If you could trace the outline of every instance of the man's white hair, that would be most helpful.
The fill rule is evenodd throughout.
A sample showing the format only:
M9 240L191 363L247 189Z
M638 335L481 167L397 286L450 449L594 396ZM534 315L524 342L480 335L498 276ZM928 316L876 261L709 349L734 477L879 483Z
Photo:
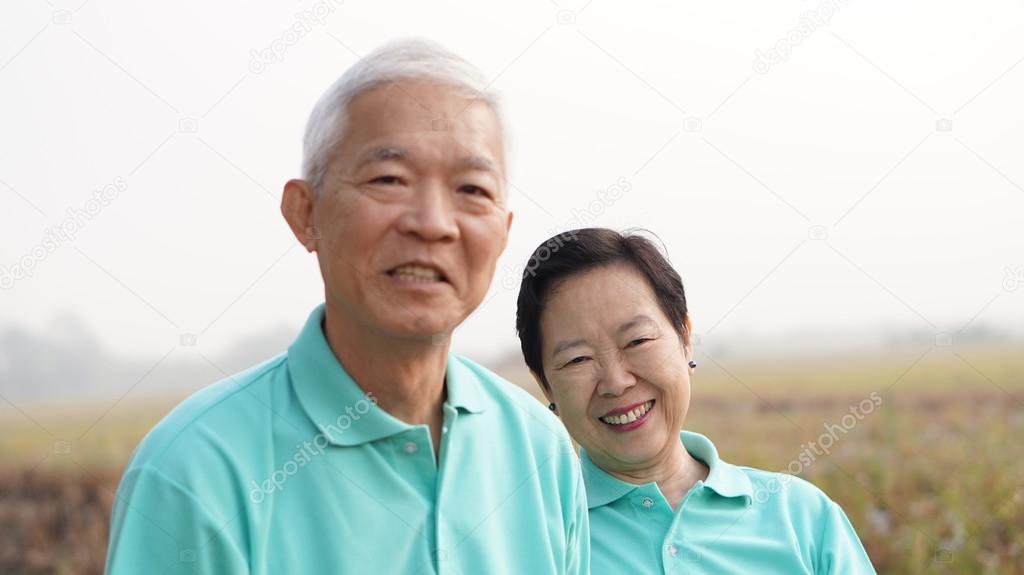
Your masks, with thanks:
M348 104L360 94L385 84L401 80L426 80L452 86L469 97L482 100L490 106L501 121L501 113L496 95L487 92L488 83L481 71L464 59L434 42L421 39L404 39L388 43L359 60L331 85L320 98L311 113L306 125L303 143L302 175L319 195L330 157L345 134Z

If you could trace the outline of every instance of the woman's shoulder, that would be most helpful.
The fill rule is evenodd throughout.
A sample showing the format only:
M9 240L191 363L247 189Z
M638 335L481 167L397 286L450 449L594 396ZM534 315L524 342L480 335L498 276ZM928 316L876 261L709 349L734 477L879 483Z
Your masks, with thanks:
M736 466L749 478L752 488L752 505L762 511L758 515L782 518L798 531L807 531L808 535L817 534L838 509L838 505L820 488L808 480L785 472L776 472L742 466Z

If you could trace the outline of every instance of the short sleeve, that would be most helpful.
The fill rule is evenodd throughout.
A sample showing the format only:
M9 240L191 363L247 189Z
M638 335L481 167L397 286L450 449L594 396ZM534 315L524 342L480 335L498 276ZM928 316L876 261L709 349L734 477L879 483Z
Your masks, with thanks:
M818 575L863 575L876 573L852 525L839 505L829 500L821 538L819 567L817 571Z
M589 510L584 486L582 478L582 472L578 470L572 505L572 519L567 540L566 575L590 575L590 549Z
M226 532L226 525L237 518L213 519L194 495L155 469L144 467L128 470L118 489L112 516L110 537L105 574L110 575L136 575L140 573L159 573L167 575L206 574L240 575L249 573L248 562L245 556Z

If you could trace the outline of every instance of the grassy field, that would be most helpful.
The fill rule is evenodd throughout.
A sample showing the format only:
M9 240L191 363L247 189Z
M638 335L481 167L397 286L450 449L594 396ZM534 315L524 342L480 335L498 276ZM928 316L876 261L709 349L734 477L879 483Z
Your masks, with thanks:
M698 366L687 428L709 435L727 461L776 471L792 470L816 484L843 506L861 537L879 573L1024 574L1024 350L958 347L908 349L879 356L746 363L697 351ZM139 440L180 398L148 399L129 398L117 404L29 405L0 410L0 573L37 574L52 573L101 574L107 540L109 511L121 469ZM521 373L510 376L531 390L533 385Z

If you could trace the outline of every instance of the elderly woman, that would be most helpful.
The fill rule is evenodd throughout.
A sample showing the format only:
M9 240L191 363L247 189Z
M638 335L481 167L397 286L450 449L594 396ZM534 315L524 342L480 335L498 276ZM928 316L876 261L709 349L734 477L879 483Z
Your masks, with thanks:
M816 487L800 479L722 462L709 438L682 430L690 402L690 376L696 364L691 360L691 328L683 285L678 274L648 239L590 227L565 233L542 244L531 259L518 296L517 329L526 363L555 411L580 446L590 518L593 573L836 574L875 573L844 511Z

